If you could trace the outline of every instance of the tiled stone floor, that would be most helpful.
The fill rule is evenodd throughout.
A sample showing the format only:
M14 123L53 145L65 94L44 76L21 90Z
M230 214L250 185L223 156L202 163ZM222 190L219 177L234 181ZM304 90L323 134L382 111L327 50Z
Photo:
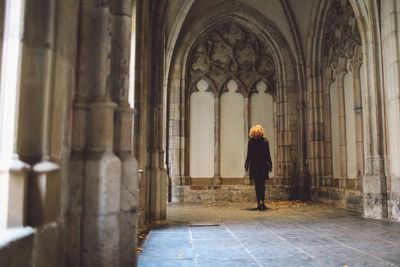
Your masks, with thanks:
M357 212L321 204L290 202L271 202L266 204L270 209L266 211L258 211L254 209L255 203L234 203L172 204L168 206L168 223L158 226L150 231L148 237L142 244L143 252L139 255L138 266L239 266L243 267L254 266L400 266L400 223L362 218L361 214Z

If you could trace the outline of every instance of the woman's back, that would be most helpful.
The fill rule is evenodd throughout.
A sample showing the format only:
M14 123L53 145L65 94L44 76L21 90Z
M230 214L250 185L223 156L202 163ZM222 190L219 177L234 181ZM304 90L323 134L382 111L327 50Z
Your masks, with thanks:
M263 138L251 138L249 141L248 151L249 155L249 160L251 165L261 165L266 166L268 159L269 146L268 143L267 139Z

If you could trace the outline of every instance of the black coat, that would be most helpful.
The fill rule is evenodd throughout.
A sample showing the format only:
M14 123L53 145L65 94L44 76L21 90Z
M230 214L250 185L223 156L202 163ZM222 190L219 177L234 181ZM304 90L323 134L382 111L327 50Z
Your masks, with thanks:
M264 138L251 138L248 142L248 147L246 160L245 165L246 172L250 167L250 178L253 179L269 179L268 172L272 171L272 163L270 153L268 140Z

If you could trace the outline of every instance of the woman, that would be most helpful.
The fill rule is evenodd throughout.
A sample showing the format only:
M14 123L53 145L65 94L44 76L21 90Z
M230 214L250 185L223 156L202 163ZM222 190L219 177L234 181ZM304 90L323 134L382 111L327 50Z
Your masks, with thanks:
M268 172L272 172L272 164L270 155L268 139L264 138L264 129L260 125L256 125L251 128L249 135L250 139L248 142L248 148L245 166L247 172L250 167L250 178L254 180L257 199L258 207L256 207L260 210L265 210L266 208L264 203L265 193L265 179L269 179Z

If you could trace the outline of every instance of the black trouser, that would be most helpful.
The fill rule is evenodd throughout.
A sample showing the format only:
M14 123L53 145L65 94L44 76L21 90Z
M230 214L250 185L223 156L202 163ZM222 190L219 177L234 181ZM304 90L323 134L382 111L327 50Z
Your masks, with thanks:
M265 181L264 177L256 177L256 179L254 179L255 185L256 194L257 198L257 203L261 203L259 202L262 201L264 202L265 194Z

